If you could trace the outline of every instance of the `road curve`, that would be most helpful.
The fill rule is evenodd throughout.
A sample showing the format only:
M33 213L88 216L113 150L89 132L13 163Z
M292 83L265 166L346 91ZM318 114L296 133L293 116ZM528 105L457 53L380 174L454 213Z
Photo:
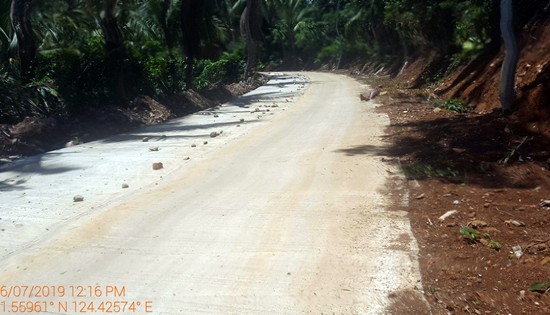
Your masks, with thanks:
M360 102L358 95L364 87L346 76L326 73L302 73L309 78L304 93L285 109L239 136L230 136L195 161L165 174L162 179L107 202L84 214L73 216L45 237L28 243L23 250L14 250L0 259L0 284L11 291L0 298L0 308L18 300L44 301L43 310L56 314L79 314L84 303L101 314L100 303L117 300L137 303L124 314L230 314L387 314L391 293L421 287L417 258L417 247L405 213L386 210L385 184L396 170L382 161L385 145L381 140L388 118L374 112L374 102ZM16 296L17 286L51 286L47 296L41 297ZM265 108L265 101L254 100L246 109Z

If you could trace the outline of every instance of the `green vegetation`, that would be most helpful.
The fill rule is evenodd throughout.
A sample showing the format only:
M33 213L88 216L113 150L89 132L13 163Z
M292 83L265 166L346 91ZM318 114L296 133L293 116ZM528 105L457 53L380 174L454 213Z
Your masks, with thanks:
M500 243L500 242L492 240L488 243L488 247L497 251L499 251L502 247Z
M453 98L442 102L436 103L437 107L443 108L452 111L460 113L465 113L471 111L471 108L461 99L457 98Z
M404 175L405 173L406 178L411 179L421 179L433 177L455 177L459 175L459 171L453 168L452 165L445 167L441 168L426 164L417 164L415 165L407 166L403 167Z
M502 248L501 242L489 239L491 238L490 234L486 233L481 234L470 226L465 226L460 228L459 232L465 239L471 243L475 243L480 242L485 245L491 249L498 251Z
M538 283L534 283L530 288L531 291L536 292L546 292L550 290L550 280L547 281Z
M252 76L255 70L264 68L295 69L324 67L337 68L358 64L397 70L404 60L412 60L419 56L435 56L433 63L423 77L425 83L433 82L454 67L490 51L498 51L500 44L498 1L466 0L455 1L437 0L422 2L407 0L163 0L156 1L80 0L0 0L0 90L4 96L0 103L0 123L15 122L29 115L69 115L85 106L121 105L141 94L157 97L180 93L188 88L202 88L214 83L242 80ZM518 3L518 27L526 22L538 2L531 0ZM457 100L448 100L443 106L454 111L467 111L467 106Z
M479 233L475 230L469 227L464 227L460 228L460 233L468 239L474 241L478 240L480 237Z

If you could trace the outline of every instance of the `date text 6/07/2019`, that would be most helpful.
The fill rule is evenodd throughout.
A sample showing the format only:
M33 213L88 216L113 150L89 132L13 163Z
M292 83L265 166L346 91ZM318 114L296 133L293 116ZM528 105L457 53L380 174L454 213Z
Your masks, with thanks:
M126 297L126 286L106 285L78 285L74 286L54 285L35 285L31 286L25 285L2 285L0 288L0 297L5 298L51 298L56 297L61 298L65 297L78 298L87 298L91 297L98 298L106 297L115 298Z

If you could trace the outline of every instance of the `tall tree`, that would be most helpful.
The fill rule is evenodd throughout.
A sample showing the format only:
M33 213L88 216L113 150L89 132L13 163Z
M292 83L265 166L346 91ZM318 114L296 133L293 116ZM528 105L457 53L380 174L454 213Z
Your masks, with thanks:
M105 43L106 50L109 57L114 59L118 61L123 58L124 52L124 48L122 32L118 24L116 16L116 9L118 0L104 0L103 15L101 22L101 27L103 32Z
M186 75L186 87L189 89L193 88L193 79L194 81L193 71L194 61L198 54L200 46L200 38L201 6L202 0L181 0L181 18L182 44L183 52L186 58L186 67L185 71Z
M163 0L162 5L161 13L159 18L160 18L161 25L163 30L166 43L170 53L174 45L173 31L172 30L170 26L168 13L171 5L171 0Z
M24 81L29 81L32 76L37 50L36 39L33 32L31 16L32 12L32 0L12 0L10 14L10 16L14 32L17 39L17 49L19 57L21 75Z
M258 42L262 39L260 10L261 0L248 0L242 15L242 19L241 30L246 37L247 51L248 57L245 72L245 77L247 78L251 76L257 65L257 50Z
M117 96L123 99L127 99L127 93L123 63L124 59L124 43L122 33L117 20L116 15L117 4L118 0L104 0L103 5L103 14L100 23L104 38L106 53L107 51L107 57L111 67L110 70L115 81L116 86Z

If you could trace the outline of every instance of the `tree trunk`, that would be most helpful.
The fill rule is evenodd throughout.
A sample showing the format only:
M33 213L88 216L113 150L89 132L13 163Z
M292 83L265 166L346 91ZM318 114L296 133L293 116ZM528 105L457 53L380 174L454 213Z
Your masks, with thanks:
M198 53L200 45L200 19L201 17L200 12L201 0L181 0L181 26L183 39L182 44L183 52L186 57L186 71L185 69L186 76L185 80L187 89L192 89L194 80L193 71L194 61Z
M127 99L127 91L123 64L124 60L124 46L122 32L118 24L115 14L116 7L118 0L104 0L104 15L100 22L101 27L104 37L105 47L110 69L112 77L114 80L117 96L123 99Z
M247 5L241 17L242 24L241 25L241 30L244 25L244 32L246 37L247 47L247 52L248 56L247 63L245 71L245 79L251 76L255 70L257 65L257 42L261 40L262 38L260 22L260 4L261 0L248 0Z
M32 7L32 0L12 0L11 7L10 17L12 24L18 43L18 53L20 61L20 70L22 79L25 83L29 82L32 77L37 50L36 40L33 32L31 19Z
M101 27L103 32L106 50L109 58L118 59L122 59L124 54L123 39L121 30L116 19L115 12L116 7L118 0L104 0L104 16L101 21Z
M171 56L172 53L173 44L174 42L172 32L168 22L168 12L170 7L171 1L172 0L163 0L162 7L162 9L160 19L161 24L164 34L167 47Z
M255 70L257 66L257 43L249 36L246 37L247 53L247 62L245 72L245 78L249 78L253 73Z
M501 16L500 27L504 41L505 51L505 56L501 70L500 95L501 104L504 112L510 112L513 107L515 92L514 94L515 77L516 69L519 56L519 53L512 22L513 18L512 5L512 0L501 0Z
M336 18L335 27L336 33L338 40L338 53L336 65L336 70L340 69L340 65L342 57L342 45L343 39L341 36L339 28L340 7L340 0L337 1L336 10Z

